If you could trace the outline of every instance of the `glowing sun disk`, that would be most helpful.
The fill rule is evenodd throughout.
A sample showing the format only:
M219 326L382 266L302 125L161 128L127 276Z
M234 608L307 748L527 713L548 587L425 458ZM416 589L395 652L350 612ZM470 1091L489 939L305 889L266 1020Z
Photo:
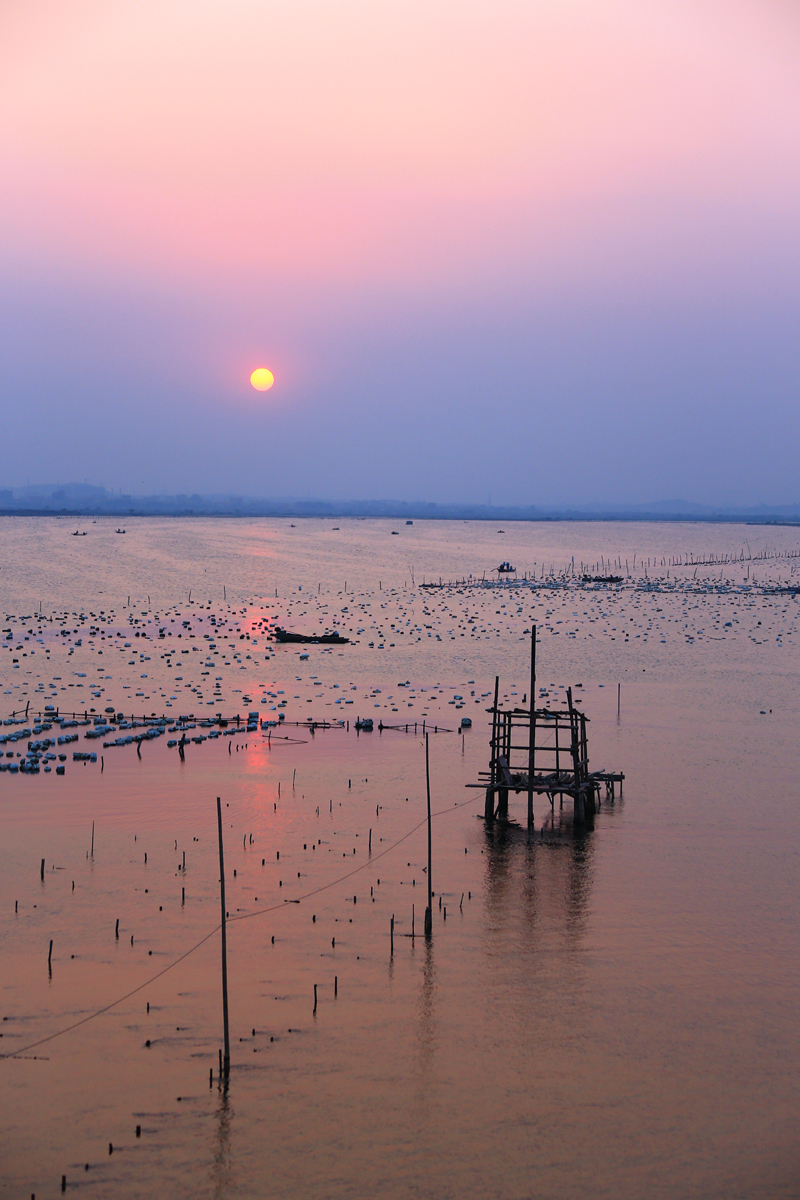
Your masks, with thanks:
M254 370L250 377L250 381L253 388L259 391L264 391L268 390L273 386L274 380L274 375L270 370L264 367L259 367Z

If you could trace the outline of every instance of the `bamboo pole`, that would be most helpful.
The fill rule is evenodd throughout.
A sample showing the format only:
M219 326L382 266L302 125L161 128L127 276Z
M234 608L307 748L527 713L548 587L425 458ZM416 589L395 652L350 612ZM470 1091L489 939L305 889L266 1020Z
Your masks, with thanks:
M494 699L492 711L492 731L490 747L490 782L486 792L485 807L485 819L488 823L492 823L494 819L495 787L497 777L496 768L498 725L499 675L495 677Z
M430 939L432 935L432 844L431 821L431 804L429 758L429 735L426 734L425 744L426 752L426 780L427 802L428 844L428 869L427 873L428 891L428 901L425 916L425 938Z
M226 1081L228 1077L230 1068L230 1050L228 1004L227 968L226 917L224 861L221 810L221 800L217 797L218 832L219 842L220 876L222 980L224 1041L223 1074Z
M574 825L583 825L585 821L585 809L583 793L580 786L581 782L580 755L578 739L577 718L573 705L571 687L567 687L567 695L571 732L571 753L573 765L574 789L573 795L574 807Z
M531 654L530 689L529 741L528 762L528 828L532 829L534 824L533 803L533 781L535 762L535 706L536 666L536 626L532 625Z

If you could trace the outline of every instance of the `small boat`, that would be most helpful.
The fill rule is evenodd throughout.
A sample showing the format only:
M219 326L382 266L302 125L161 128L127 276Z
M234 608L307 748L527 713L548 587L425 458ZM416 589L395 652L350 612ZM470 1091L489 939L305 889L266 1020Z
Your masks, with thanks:
M81 532L77 530L72 533L73 537L87 536L86 532L85 531Z
M414 523L413 520L408 520L405 522L406 526L413 526Z
M495 570L500 574L511 573L515 573L516 569L510 562L506 561L500 564Z
M115 530L116 535L117 534L125 534L127 530L119 528Z
M365 719L358 718L355 726L356 730L372 732L373 730L373 718L363 718Z
M349 639L342 636L337 632L318 635L307 635L290 632L276 626L274 630L274 637L277 642L286 643L319 644L349 644Z

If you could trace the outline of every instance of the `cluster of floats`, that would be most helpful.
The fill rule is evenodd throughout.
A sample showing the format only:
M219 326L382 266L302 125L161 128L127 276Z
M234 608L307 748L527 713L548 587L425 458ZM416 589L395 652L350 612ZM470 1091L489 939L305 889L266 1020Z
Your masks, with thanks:
M70 730L85 729L84 737L88 740L102 740L103 749L136 744L139 749L142 743L154 740L168 734L179 733L184 744L188 741L199 743L207 740L279 725L285 720L282 712L276 720L260 719L258 711L248 712L246 720L237 715L232 718L215 717L195 719L193 715L182 715L176 720L163 717L127 717L122 713L109 708L105 714L80 717L59 717L54 708L30 724L25 717L9 717L2 722L3 726L22 726L0 734L0 772L29 774L50 773L55 765L56 775L64 775L68 754L64 748L79 740L80 734ZM71 756L74 762L97 763L97 751L74 751ZM27 740L25 752L5 748ZM186 734L197 729L208 729L209 733L196 734L187 739ZM178 738L170 738L166 744L171 748L179 745ZM54 726L61 730L55 735Z
M355 724L355 730L365 732L372 732L374 728L374 722L372 718L362 718L358 717ZM381 722L379 725L379 731L385 728L398 729L403 729L410 730L412 723L414 732L420 722L407 723L398 725L385 725ZM466 731L472 727L472 720L468 717L462 717L460 724L460 731ZM444 730L443 726L441 732L451 732Z

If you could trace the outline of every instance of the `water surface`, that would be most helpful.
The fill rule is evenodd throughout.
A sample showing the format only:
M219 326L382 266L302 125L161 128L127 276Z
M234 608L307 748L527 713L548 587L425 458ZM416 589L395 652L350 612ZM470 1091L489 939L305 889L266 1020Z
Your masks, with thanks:
M12 1054L140 988L72 1031L3 1062L0 1196L60 1195L60 1183L109 1196L329 1197L394 1196L797 1196L798 1190L797 676L792 592L796 531L726 526L328 522L145 521L81 523L84 539L66 521L11 519L0 522L5 630L0 666L5 715L44 708L198 715L255 710L286 728L189 744L183 764L165 741L102 750L95 765L66 761L64 774L0 775L4 838L0 902L2 1051ZM512 798L512 826L485 830L480 792L465 789L488 761L487 695L499 673L502 697L520 705L526 692L530 625L537 624L540 703L561 703L569 683L589 716L592 765L625 770L624 798L603 806L592 831L575 831L569 811L538 803L533 837L523 828L525 797ZM227 1091L216 1082L221 1023L216 795L225 814L229 926L232 1075ZM432 734L434 936L407 937L423 925L426 862L423 718ZM335 624L354 640L347 648L279 647L264 638L264 620L310 629ZM537 585L421 587L422 581L478 579L506 558ZM577 587L575 564L628 563L619 587ZM396 729L356 735L353 715L371 715ZM311 717L343 724L314 734L287 723ZM674 561L742 556L738 564L666 566ZM463 714L474 721L468 735L455 733Z

